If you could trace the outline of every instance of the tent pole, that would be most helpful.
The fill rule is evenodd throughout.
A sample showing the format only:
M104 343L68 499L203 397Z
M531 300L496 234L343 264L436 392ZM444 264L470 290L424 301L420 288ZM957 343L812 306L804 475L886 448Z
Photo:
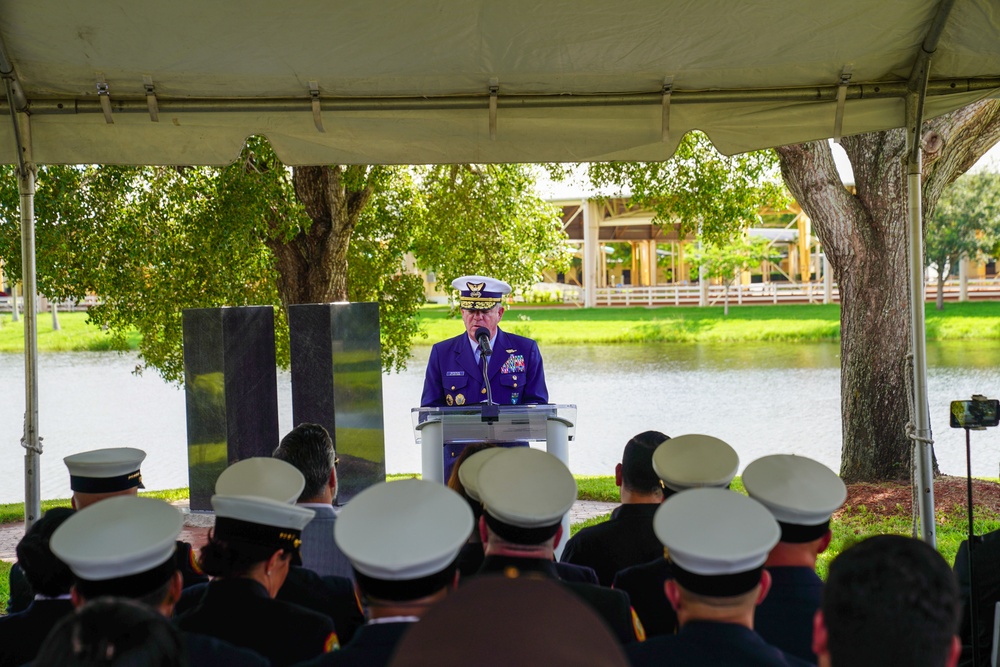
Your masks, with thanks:
M28 528L41 517L40 487L40 464L41 446L38 434L37 329L37 288L36 284L34 218L35 172L34 165L26 164L24 169L19 171L20 212L22 249L22 280L24 299L25 381L25 412L22 444L25 448L25 527Z
M15 144L20 204L22 270L22 292L24 304L25 414L21 444L25 449L24 475L25 487L24 513L26 531L41 517L40 474L41 439L38 434L37 325L37 312L38 306L35 261L34 206L36 167L30 160L30 146L25 146L17 113L26 109L27 103L3 44L0 41L0 76L3 80L5 96L13 127Z
M911 339L913 360L912 414L914 431L911 435L915 442L914 473L921 538L932 546L936 546L936 530L934 508L933 465L933 448L928 401L926 356L924 256L922 226L922 170L921 131L930 72L931 60L956 0L940 0L934 18L917 54L908 80L905 101L907 152L907 218Z

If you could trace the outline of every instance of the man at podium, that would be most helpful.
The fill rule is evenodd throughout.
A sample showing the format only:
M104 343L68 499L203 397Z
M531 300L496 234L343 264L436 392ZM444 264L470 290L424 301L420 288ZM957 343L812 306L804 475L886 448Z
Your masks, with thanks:
M458 278L452 282L452 287L460 291L460 306L465 333L433 345L426 371L421 403L422 407L458 406L487 402L490 398L498 405L543 404L548 402L542 359L536 342L528 338L507 333L497 328L505 310L501 299L512 291L509 283L484 276L471 275Z

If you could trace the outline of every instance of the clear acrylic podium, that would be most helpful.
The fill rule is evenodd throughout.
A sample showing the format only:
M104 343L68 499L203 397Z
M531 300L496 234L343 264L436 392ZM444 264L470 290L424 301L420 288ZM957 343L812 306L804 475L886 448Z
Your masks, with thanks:
M483 421L481 403L463 406L422 408L412 408L411 414L416 442L422 448L422 479L444 483L443 445L480 442L497 443L525 442L534 443L544 442L546 451L554 455L569 467L569 442L575 438L576 405L556 405L552 404L499 406L499 414L496 421ZM557 550L557 558L569 536L569 513L563 519L563 539Z

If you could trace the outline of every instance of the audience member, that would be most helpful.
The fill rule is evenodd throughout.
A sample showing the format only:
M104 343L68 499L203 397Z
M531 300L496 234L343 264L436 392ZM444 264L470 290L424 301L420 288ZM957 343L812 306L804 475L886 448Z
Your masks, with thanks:
M339 642L346 643L364 622L364 617L354 590L352 578L334 575L322 576L304 566L292 564L275 600L292 603L327 616L333 621ZM215 490L217 495L256 495L291 505L305 493L305 477L293 464L276 458L254 457L236 462L225 469L217 480ZM175 611L178 615L187 611L198 603L207 589L207 585L186 589ZM346 559L337 547L333 545L342 558Z
M960 598L956 579L945 561L932 546L916 539L894 535L877 535L845 550L831 563L823 596L822 606L815 619L813 647L821 667L952 667L957 664L961 649L958 631L960 616Z
M215 528L199 554L203 569L213 577L198 605L177 617L176 624L183 630L209 635L258 652L277 666L294 664L334 649L338 643L333 621L328 617L296 605L274 599L284 582L292 565L301 563L298 551L301 531L313 515L312 510L257 496L216 494L211 500L216 516Z
M369 619L352 640L339 651L321 656L306 664L310 667L324 667L338 665L362 665L380 667L387 664L401 637L435 605L445 598L458 582L457 557L474 525L473 516L466 502L452 490L433 482L417 480L403 480L397 482L377 484L361 492L343 510L336 526L336 541L354 567L356 586L367 610Z
M180 511L164 502L156 499L122 496L109 499L81 510L67 520L55 531L50 542L52 552L69 567L75 577L71 597L76 608L104 596L127 597L148 606L165 617L170 617L181 592L182 578L175 561L176 541L183 523ZM207 637L182 632L182 639L191 664L196 667L205 667L226 663L231 664L264 665L265 661L255 654Z
M1000 600L1000 529L974 538L975 542L973 553L976 588L976 612L978 660L979 665L989 665L993 644L993 621L996 603ZM962 618L960 630L963 651L958 665L964 667L973 665L973 655L971 617L971 587L969 563L968 541L964 540L960 545L954 563L954 571L957 577L962 599Z
M678 617L678 634L653 637L643 644L626 647L633 667L651 665L729 665L792 666L809 664L766 643L753 629L754 608L766 597L771 579L764 566L768 553L778 541L780 532L776 521L760 503L742 495L715 488L702 488L680 492L668 499L658 510L654 520L656 534L669 553L674 577L665 583L665 592Z
M139 488L143 488L140 466L147 453L137 448L123 447L92 450L71 455L63 459L70 475L71 504L74 509L83 509L108 498L123 496L136 496ZM176 545L175 557L185 587L205 582L209 579L201 572L190 544L179 540ZM10 573L10 585L11 597L8 603L8 613L25 609L34 593L23 580L19 566L15 564Z
M73 572L50 551L50 538L54 531L75 512L68 508L55 508L50 510L28 530L16 547L17 558L25 578L34 592L34 599L24 611L0 617L0 667L16 667L30 662L35 656L54 624L60 619L74 611L69 592L73 582Z
M327 430L319 424L304 423L298 425L284 437L273 453L273 457L293 465L305 477L305 485L297 500L299 505L314 510L315 516L303 530L301 551L303 566L322 576L333 575L349 578L353 576L350 564L333 539L336 516L333 507L338 492L337 457L333 441Z
M765 566L771 577L771 590L756 611L754 628L765 641L804 660L815 663L816 657L812 650L813 618L821 603L823 583L815 571L818 555L827 549L831 539L830 520L833 513L842 506L847 496L847 488L837 474L822 464L806 457L787 455L772 455L755 460L743 471L742 482L749 496L764 505L779 523L781 539L768 556Z
M487 576L470 582L436 606L404 637L391 663L392 667L508 667L514 665L541 665L583 667L627 667L628 663L620 647L606 626L590 607L555 582L540 579Z
M727 488L738 470L739 460L737 453L730 445L715 437L698 434L688 434L675 437L662 443L653 453L653 468L663 485L663 496L667 499L682 490L702 487ZM674 633L677 628L677 617L665 594L664 583L673 577L671 563L662 553L650 562L626 568L615 575L612 587L628 594L648 636Z
M165 617L146 606L132 600L116 598L102 598L82 606L75 612L62 619L53 630L36 660L32 663L33 667L186 667L190 664L187 660L180 635Z
M485 510L478 525L484 545L485 558L478 574L501 574L510 577L524 574L559 579L553 560L555 548L562 537L561 520L576 500L577 490L575 480L565 465L551 454L530 448L508 449L492 458L481 467L476 483ZM623 593L598 586L562 581L564 585L593 607L604 619L622 643L644 639L642 627L629 604L628 597Z
M591 567L596 571L601 585L611 586L616 572L631 566L649 562L662 556L662 547L653 530L653 515L664 497L660 480L653 468L652 456L657 447L670 437L658 431L646 431L633 437L625 446L621 462L616 465L615 480L620 490L621 505L613 511L609 521L582 529L567 542L560 561Z

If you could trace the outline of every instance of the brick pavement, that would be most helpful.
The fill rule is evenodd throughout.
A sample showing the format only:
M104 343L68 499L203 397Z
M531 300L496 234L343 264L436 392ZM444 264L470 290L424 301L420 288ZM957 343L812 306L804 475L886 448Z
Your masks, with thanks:
M207 513L189 513L188 504L186 500L173 503L183 511L185 519L184 527L179 538L183 541L191 543L196 549L203 545L207 539L208 530L214 525L214 515ZM23 522L0 525L0 560L12 562L16 560L15 549L24 532L24 526ZM571 509L571 523L575 523L605 514L610 512L618 504L593 501L577 501Z

